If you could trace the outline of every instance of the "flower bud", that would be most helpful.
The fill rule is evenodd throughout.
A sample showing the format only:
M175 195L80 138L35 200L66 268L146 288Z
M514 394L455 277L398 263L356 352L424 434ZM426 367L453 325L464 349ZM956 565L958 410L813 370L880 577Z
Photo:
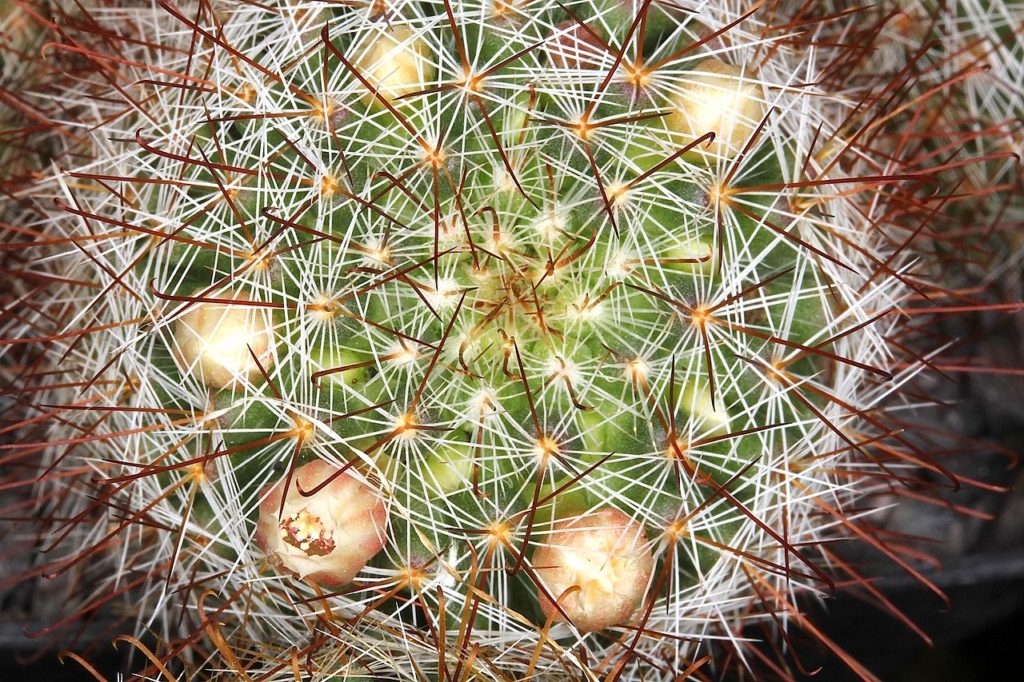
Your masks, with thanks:
M709 388L691 384L684 389L682 397L682 406L689 414L691 418L697 420L697 427L703 432L724 432L729 427L729 414L721 404L722 396L718 396L718 405L713 401Z
M439 445L436 451L427 460L428 471L424 473L425 477L424 481L434 493L447 493L466 486L471 479L474 465L474 449L471 444L460 442L446 442Z
M283 572L290 572L324 586L332 587L349 583L370 559L382 550L386 540L387 512L384 502L374 490L347 473L339 473L339 469L318 459L294 469L282 512L281 503L286 477L264 490L265 497L259 508L257 542L275 566ZM305 497L300 490L307 494L321 486L314 494Z
M728 157L738 155L765 115L761 85L739 67L713 59L707 59L699 63L683 84L683 92L676 100L676 109L666 119L668 127L686 136L687 143L709 132L715 132L715 139L709 146L699 145L697 151L708 149L711 153Z
M245 293L229 291L216 295L216 298L238 301L238 305L227 303L199 303L192 306L175 321L174 349L183 370L194 374L208 386L218 389L257 379L261 376L260 365L267 371L273 365L274 357L271 314L267 309L244 304L251 299Z
M547 593L540 591L539 598L544 616L563 618L550 599L557 600L561 610L580 632L590 632L627 623L644 596L654 567L654 561L643 526L617 509L607 508L556 522L552 533L534 555L532 564Z
M434 78L435 69L429 46L408 27L397 26L387 32L370 34L357 50L357 57L354 63L362 75L379 94L390 101L407 94L425 89L428 82Z

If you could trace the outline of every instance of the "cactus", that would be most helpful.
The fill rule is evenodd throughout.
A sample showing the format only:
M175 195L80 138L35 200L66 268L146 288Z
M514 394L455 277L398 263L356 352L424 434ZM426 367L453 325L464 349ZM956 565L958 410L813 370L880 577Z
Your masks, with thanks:
M83 570L96 593L72 595L75 607L90 611L111 593L132 598L141 630L157 633L157 648L133 639L153 669L324 679L521 679L648 679L646 670L673 679L752 648L741 634L779 612L806 625L790 593L824 594L835 586L830 539L866 534L848 515L859 500L911 466L949 474L874 414L921 366L901 367L888 338L914 288L904 275L912 256L885 234L886 206L911 198L921 177L880 171L842 122L862 105L837 84L819 49L841 61L843 20L711 1L692 12L670 3L603 0L474 3L444 0L343 6L311 2L108 6L67 28L61 47L110 68L109 78L69 82L61 98L91 102L88 122L51 117L88 141L24 195L34 206L23 227L44 291L18 280L22 310L5 321L4 338L37 352L17 365L43 434L17 446L44 459L35 494L40 515L57 520L40 576ZM897 444L879 459L871 446L888 438Z

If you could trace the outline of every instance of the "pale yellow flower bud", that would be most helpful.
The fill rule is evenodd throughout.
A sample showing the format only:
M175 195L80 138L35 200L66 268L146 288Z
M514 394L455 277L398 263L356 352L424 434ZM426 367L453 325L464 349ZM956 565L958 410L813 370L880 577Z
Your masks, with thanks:
M765 107L761 85L750 74L739 67L714 59L706 59L698 64L683 83L683 92L675 98L675 110L665 119L669 128L685 136L684 144L709 132L714 132L716 137L709 146L699 145L698 151L706 149L713 154L728 157L734 156L740 152L765 115Z
M271 313L268 309L246 304L252 300L244 293L228 291L210 295L217 299L228 299L239 303L206 302L194 304L176 320L173 347L183 370L192 374L212 388L223 388L249 381L255 381L261 376L260 365L268 372L274 361L274 354Z
M425 89L435 76L434 60L429 47L423 39L416 36L411 27L397 26L387 32L370 33L356 49L354 64L361 74L380 95L390 101L407 94Z

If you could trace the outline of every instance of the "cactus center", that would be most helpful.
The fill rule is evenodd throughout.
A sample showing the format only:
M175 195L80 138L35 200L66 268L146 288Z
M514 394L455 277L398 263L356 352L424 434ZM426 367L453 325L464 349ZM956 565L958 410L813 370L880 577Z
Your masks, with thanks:
M486 533L493 544L501 543L504 544L509 544L511 537L511 529L508 523L501 521L495 521L486 528Z
M704 307L698 307L692 311L691 318L691 323L696 327L703 327L713 319L708 309Z
M665 454L669 460L687 460L686 454L691 444L686 440L676 436L674 439L670 439L666 447Z
M320 189L321 195L326 198L335 195L340 191L341 187L334 177L325 174L321 180Z
M626 363L625 375L632 383L639 383L645 381L650 372L650 365L642 358L638 357Z
M407 412L398 416L395 421L393 430L396 439L403 440L413 440L416 436L420 422L415 413Z
M627 73L626 80L637 88L642 88L647 86L651 80L651 72L641 66L632 66Z
M441 148L426 148L424 152L424 164L437 168L443 165L447 157L446 152Z
M326 296L321 296L307 305L307 309L318 322L328 322L340 314L343 309L340 303L336 300Z

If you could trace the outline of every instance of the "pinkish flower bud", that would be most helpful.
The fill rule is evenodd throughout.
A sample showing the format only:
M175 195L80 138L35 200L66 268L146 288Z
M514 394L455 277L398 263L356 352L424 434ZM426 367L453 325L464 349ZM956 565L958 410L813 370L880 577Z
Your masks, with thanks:
M295 469L282 511L281 502L286 478L281 479L264 491L265 497L260 506L256 541L277 568L325 586L339 586L349 583L368 561L382 549L386 540L387 512L384 502L371 488L347 473L339 473L339 469L320 460L316 460ZM308 494L329 480L328 483L308 497L300 493L300 489Z
M653 570L654 560L643 526L617 509L607 508L555 523L554 529L543 545L535 552L532 563L547 592L539 591L539 601L545 616L562 618L550 598L557 600L561 610L580 632L589 632L627 623L644 596Z

